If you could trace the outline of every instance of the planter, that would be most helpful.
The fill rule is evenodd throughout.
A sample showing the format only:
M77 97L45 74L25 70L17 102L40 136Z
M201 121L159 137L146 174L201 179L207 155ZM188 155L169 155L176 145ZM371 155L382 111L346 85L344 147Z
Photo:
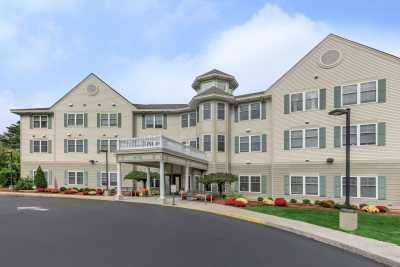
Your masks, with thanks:
M339 228L346 231L353 231L357 229L358 227L358 214L356 210L350 209L341 209L339 213Z

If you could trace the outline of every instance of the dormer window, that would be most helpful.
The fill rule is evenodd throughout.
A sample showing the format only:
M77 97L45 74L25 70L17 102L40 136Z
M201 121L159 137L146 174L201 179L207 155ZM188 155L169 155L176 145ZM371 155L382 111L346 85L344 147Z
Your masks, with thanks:
M200 88L201 91L204 91L212 87L216 87L223 90L227 90L228 89L228 85L227 81L219 80L209 80L201 83Z

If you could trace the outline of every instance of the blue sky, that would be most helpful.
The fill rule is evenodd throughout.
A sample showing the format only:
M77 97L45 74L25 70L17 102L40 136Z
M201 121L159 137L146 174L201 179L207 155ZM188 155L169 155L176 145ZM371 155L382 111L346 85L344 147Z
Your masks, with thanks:
M19 118L9 113L9 108L40 107L49 106L88 74L93 71L134 103L187 103L194 93L190 86L194 76L213 68L218 68L237 76L240 86L236 93L246 93L265 89L326 35L332 32L354 40L400 56L400 21L398 17L399 1L318 1L284 0L270 1L252 0L248 1L236 0L187 0L183 1L153 0L140 1L28 0L0 1L0 131Z

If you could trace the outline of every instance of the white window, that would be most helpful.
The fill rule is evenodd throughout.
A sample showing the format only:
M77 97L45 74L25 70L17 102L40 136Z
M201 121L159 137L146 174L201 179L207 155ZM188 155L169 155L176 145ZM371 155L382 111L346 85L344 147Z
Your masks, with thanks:
M377 183L378 178L375 176L352 176L354 177L350 177L350 197L359 198L369 198L376 199L378 194L378 190ZM342 184L341 188L342 190L341 194L344 198L346 194L346 177L342 177Z
M106 128L117 127L118 125L118 113L100 113L100 127Z
M106 186L113 187L117 186L117 184L118 172L112 171L108 173L108 178L106 172L101 172L101 182L102 186Z
M260 193L261 193L261 176L259 175L239 175L239 191L241 192Z
M366 124L362 125L354 125L350 126L350 144L353 145L376 145L377 143L377 124ZM342 128L342 146L346 146L346 128L344 125Z
M145 117L145 128L163 128L163 114L146 114Z
M204 135L203 138L203 151L206 152L210 152L211 150L211 135Z
M292 175L294 176L290 176L290 193L293 195L305 195L318 196L319 194L319 176L302 176Z
M67 116L67 127L83 127L85 123L84 120L85 118L84 113L68 113Z
M196 126L197 120L196 116L196 112L192 112L188 113L185 113L181 115L181 127L184 128L192 127Z
M223 103L218 103L217 106L217 118L220 120L225 120L225 104Z
M303 130L293 130L291 131L290 132L290 148L293 149L299 148L303 148Z
M190 147L197 149L198 146L197 141L195 138L194 140L190 140L189 143Z
M291 112L303 111L308 110L318 110L319 108L319 91L317 90L312 90L310 91L295 93L290 95L290 102Z
M244 103L239 105L239 117L241 121L243 120L247 120L252 119L250 120L256 119L260 119L261 117L261 103L259 102L256 102L252 103Z
M319 146L319 129L305 129L305 147L308 148L318 148Z
M341 87L342 95L342 105L348 105L364 103L377 102L378 88L376 79L375 81L370 81L366 82L347 85L345 85Z
M48 140L33 140L33 145L32 152L37 153L47 153L48 151Z
M71 185L83 185L84 183L84 172L82 171L68 171L68 184Z
M291 149L310 148L318 148L319 146L319 129L317 128L312 128L314 129L309 129L291 130L290 133L290 147Z
M242 152L248 152L250 151L249 144L249 136L243 136L239 137L239 151Z
M113 153L115 153L117 151L118 145L118 139L101 139L100 142L100 151L107 151Z
M46 115L34 115L32 116L33 124L33 128L48 128L48 116Z
M290 95L291 103L291 112L303 111L303 93L298 93Z
M239 139L239 152L261 152L261 136L259 135L254 135L252 136L240 136Z
M203 106L203 120L207 120L211 119L211 103L204 103Z
M318 90L315 90L311 91L305 92L305 110L317 110L319 107L319 94Z
M75 152L84 152L84 140L82 139L71 139L67 140L67 151L68 153Z
M220 152L225 152L225 136L223 135L217 135L217 151Z

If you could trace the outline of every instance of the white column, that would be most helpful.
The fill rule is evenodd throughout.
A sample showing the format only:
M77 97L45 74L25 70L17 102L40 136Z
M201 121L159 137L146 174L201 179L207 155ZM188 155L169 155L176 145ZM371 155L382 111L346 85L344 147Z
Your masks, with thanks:
M165 185L164 168L164 161L162 160L160 160L160 167L159 171L160 179L160 199L162 203L165 203Z
M184 191L187 192L189 191L189 166L186 166L185 169L185 180Z
M117 197L121 197L122 195L121 187L122 185L122 181L121 176L122 178L121 169L121 163L118 162L117 165Z
M150 167L146 168L146 176L147 174L146 179L146 186L147 190L150 190L151 184L151 177L150 168L148 168Z

